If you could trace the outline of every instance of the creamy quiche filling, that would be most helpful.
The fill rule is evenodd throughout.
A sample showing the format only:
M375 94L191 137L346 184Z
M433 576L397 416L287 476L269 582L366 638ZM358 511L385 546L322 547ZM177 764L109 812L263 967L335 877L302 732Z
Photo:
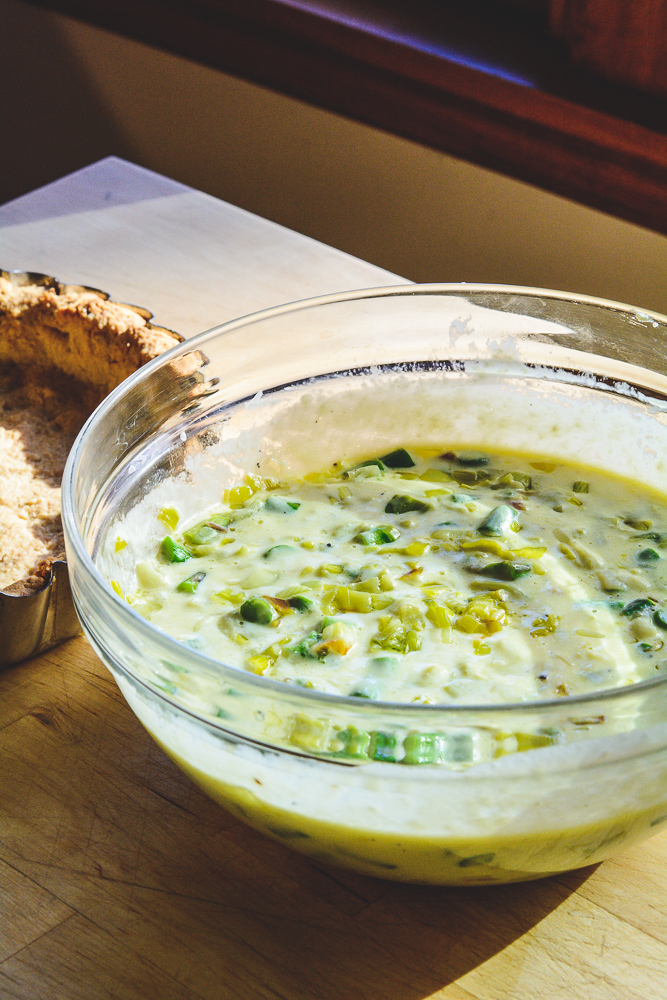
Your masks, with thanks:
M600 472L524 454L444 450L436 454L400 448L346 469L336 463L328 470L282 483L247 475L244 483L225 491L220 504L204 510L164 508L158 512L165 534L153 558L136 564L136 590L126 596L136 610L164 632L222 662L277 680L340 695L401 702L482 704L525 701L588 693L650 679L667 667L667 501L639 485ZM119 552L129 544L120 534L114 545Z

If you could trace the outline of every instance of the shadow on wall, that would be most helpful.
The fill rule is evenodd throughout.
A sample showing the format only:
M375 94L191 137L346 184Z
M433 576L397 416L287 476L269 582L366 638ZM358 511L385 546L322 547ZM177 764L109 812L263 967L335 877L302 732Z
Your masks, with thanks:
M114 154L133 160L135 152L113 124L73 54L57 17L47 12L8 0L0 0L0 91L3 95L2 130L5 141L0 172L0 204L10 200L107 155Z

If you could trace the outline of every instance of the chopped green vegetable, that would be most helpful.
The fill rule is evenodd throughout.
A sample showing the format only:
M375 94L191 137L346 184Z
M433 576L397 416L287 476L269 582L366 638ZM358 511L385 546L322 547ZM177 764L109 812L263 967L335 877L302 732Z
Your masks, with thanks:
M667 630L667 613L662 609L657 609L653 615L653 623L663 630Z
M658 603L651 598L638 598L626 605L620 612L621 616L627 616L633 618L637 616L646 610L654 607Z
M356 478L356 473L360 470L374 467L377 469L377 473L368 473L371 474L380 474L386 470L386 467L381 459L372 459L359 463L343 473L343 478Z
M434 764L441 763L446 759L447 741L443 734L435 733L419 733L415 732L407 735L404 741L404 755L402 763L410 765L423 764Z
M230 523L231 519L230 515L224 514L217 514L189 529L183 533L184 541L191 545L195 546L209 543L219 537L220 531Z
M314 606L314 602L303 596L299 595L287 599L287 603L295 610L302 613L310 611Z
M516 523L518 516L515 508L503 504L494 508L481 523L478 527L478 531L485 535L501 535L506 533L510 528L512 524Z
M159 520L163 522L170 530L174 530L179 522L179 515L175 508L165 507L160 510L157 516Z
M502 561L487 565L479 570L480 575L487 576L499 580L513 581L531 572L531 566L527 563Z
M160 550L165 559L169 562L183 562L191 558L191 553L186 549L175 541L169 536L165 536L161 544Z
M635 530L642 531L648 531L652 527L652 523L647 520L639 520L632 518L626 518L623 523Z
M456 454L455 461L459 464L468 467L480 467L488 464L489 458L481 452L461 452Z
M644 539L652 541L661 546L667 541L667 533L661 532L644 532L633 537L637 539Z
M281 497L272 495L269 496L264 505L266 509L275 513L288 514L292 514L300 508L300 503L295 501L290 501Z
M296 553L298 550L293 546L285 544L279 544L272 547L263 553L263 558L270 560L287 556Z
M240 610L241 617L246 621L261 625L269 625L276 618L277 614L275 610L267 600L261 597L255 597L247 600L241 605Z
M366 678L355 690L351 692L351 697L358 697L373 700L377 700L380 696L380 692L377 683L371 678Z
M177 591L188 593L194 593L197 589L199 585L205 577L206 573L200 571L182 581L176 588Z
M589 494L589 483L584 481L575 481L573 484L572 489L574 493L578 493Z
M309 659L317 659L316 655L311 651L313 646L321 640L321 633L317 631L312 631L293 647L288 647L288 652L292 653L298 656Z
M430 504L408 495L395 494L387 503L384 509L386 513L397 514L402 514L410 512L426 513L428 511L433 509Z
M636 558L637 561L645 564L660 560L660 556L653 548L646 548L637 553Z
M400 448L381 457L380 462L390 468L410 468L415 466L415 462L405 448Z
M350 726L346 729L341 731L337 734L338 738L344 744L344 748L340 753L341 756L356 758L365 758L368 756L367 752L370 742L370 736L368 732L362 731L353 726Z
M368 756L373 760L394 763L397 761L396 754L397 740L394 735L380 731L374 731L370 733L370 745L368 751Z
M400 531L396 528L390 525L373 528L358 533L353 539L353 541L363 545L378 545L387 544L397 540L400 536Z
M451 478L456 481L459 485L474 486L482 484L488 484L491 475L487 469L452 469L450 473Z

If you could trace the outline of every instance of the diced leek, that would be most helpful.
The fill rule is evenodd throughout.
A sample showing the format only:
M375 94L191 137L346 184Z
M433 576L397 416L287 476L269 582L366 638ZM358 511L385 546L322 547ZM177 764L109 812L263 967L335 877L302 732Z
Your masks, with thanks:
M390 525L386 525L365 530L358 533L353 539L354 542L364 545L379 545L388 544L398 539L401 533L398 529Z
M174 530L178 524L180 518L178 513L175 508L169 507L163 507L158 513L157 518L165 524L170 530Z
M223 494L223 500L233 509L243 506L245 502L251 498L256 491L252 485L242 485L225 490Z
M183 538L186 543L196 546L209 543L215 539L219 539L220 534L220 530L230 523L230 516L226 514L218 514L212 516L205 521L201 522L183 533Z
M194 593L207 574L201 571L192 575L179 583L176 588L177 591L188 593Z
M224 589L213 595L214 599L224 602L228 602L233 605L237 606L243 603L245 599L245 594L241 591L233 591L229 589Z
M472 643L473 649L476 655L487 655L491 653L491 647L487 644L480 640L476 639Z
M247 599L240 607L240 613L243 619L249 622L265 626L271 624L278 614L266 598L258 597Z
M381 457L380 461L386 466L393 469L399 468L411 468L415 466L415 462L405 448L399 448Z
M433 509L430 504L406 494L395 494L386 504L384 509L385 513L396 514L403 514L411 512L425 513Z
M288 500L279 496L271 495L265 502L264 507L271 512L283 514L293 514L298 510L301 505L299 502Z
M479 532L486 535L503 535L517 522L517 511L512 507L503 504L496 507L488 514L478 527Z
M299 713L293 717L288 738L292 744L306 751L324 751L328 745L331 733L331 723L325 719L318 719Z
M373 610L372 599L371 594L340 586L335 590L335 602L341 611L346 612L369 613Z
M173 540L170 536L165 536L160 547L160 551L164 558L169 562L183 562L191 558L191 553L178 543Z
M285 544L278 544L270 548L263 553L263 558L269 560L276 560L286 558L295 555L298 551L297 547Z
M306 613L313 609L314 605L313 601L301 595L296 595L287 599L287 603L295 610L301 613Z
M343 743L343 749L339 754L343 756L355 758L367 758L367 752L370 742L370 736L367 732L360 730L353 726L349 726L347 729L340 731L337 735L337 739Z
M487 576L498 580L509 581L513 581L531 572L531 567L528 563L502 561L485 566L479 571L481 575Z
M443 470L437 469L429 469L419 476L420 479L429 482L441 482L452 481L450 475Z
M454 623L455 617L453 613L447 608L437 604L434 602L430 602L426 614L427 619L437 628L448 628Z
M368 755L372 760L392 763L396 763L397 759L396 755L397 741L395 735L380 731L374 731L370 733L370 743L368 751Z
M442 763L446 760L447 752L447 739L444 734L436 733L422 733L414 732L407 735L404 740L404 756L401 763L408 765L429 764L437 764Z

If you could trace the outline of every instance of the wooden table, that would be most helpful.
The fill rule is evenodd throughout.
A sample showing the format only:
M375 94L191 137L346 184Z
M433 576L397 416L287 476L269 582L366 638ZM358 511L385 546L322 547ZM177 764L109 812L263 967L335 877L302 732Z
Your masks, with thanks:
M454 889L406 886L369 878L309 861L245 827L204 797L152 742L123 701L113 680L81 637L0 674L0 997L39 1000L417 1000L428 997L488 1000L663 1000L667 995L667 832L605 864L537 882L494 888ZM288 300L353 287L394 284L403 279L161 177L112 158L0 209L0 267L46 271L66 281L90 284L155 310L157 321L189 335L240 314Z

